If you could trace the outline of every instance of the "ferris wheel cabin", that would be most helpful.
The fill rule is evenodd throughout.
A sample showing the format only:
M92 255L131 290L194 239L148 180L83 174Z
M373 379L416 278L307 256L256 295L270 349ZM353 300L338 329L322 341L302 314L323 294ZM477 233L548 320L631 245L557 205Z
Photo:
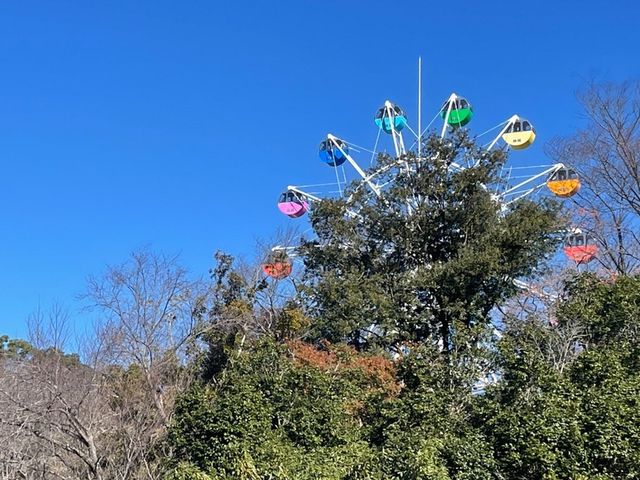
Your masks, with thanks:
M473 110L471 104L465 98L452 95L453 99L445 101L441 110L441 117L447 120L448 125L455 127L459 127L464 126L470 122L473 116ZM447 111L449 111L448 119L447 116Z
M594 259L598 252L598 248L593 237L583 232L578 231L568 236L563 249L566 256L577 264L585 264Z
M516 118L509 126L502 136L502 138L512 149L521 150L527 148L535 141L536 136L534 127L528 120L524 119Z
M337 167L343 164L347 159L345 153L348 154L348 146L343 142L339 140L333 140L327 139L322 141L319 147L319 156L322 161L333 167ZM339 149L337 145L341 146Z
M574 170L563 167L552 174L547 181L546 184L549 190L555 195L562 198L568 198L576 194L580 190L581 184L577 174Z
M292 190L288 190L282 193L278 201L278 209L284 214L292 218L297 218L303 216L309 209L309 204L303 196Z
M376 125L386 133L391 134L394 130L397 132L401 131L407 124L407 118L404 112L399 106L393 104L389 104L382 107L376 112L374 120Z
M292 264L285 254L279 253L277 254L272 254L267 258L266 262L261 265L262 271L269 277L278 280L284 279L290 275L292 271Z

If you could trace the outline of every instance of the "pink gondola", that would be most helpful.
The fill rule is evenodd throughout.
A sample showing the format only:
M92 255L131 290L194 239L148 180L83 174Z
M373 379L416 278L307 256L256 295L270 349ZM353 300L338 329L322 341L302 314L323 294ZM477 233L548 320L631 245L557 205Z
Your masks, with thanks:
M281 195L278 204L278 209L284 214L292 218L298 218L305 214L309 209L309 203L305 200L303 196L292 190L288 190Z

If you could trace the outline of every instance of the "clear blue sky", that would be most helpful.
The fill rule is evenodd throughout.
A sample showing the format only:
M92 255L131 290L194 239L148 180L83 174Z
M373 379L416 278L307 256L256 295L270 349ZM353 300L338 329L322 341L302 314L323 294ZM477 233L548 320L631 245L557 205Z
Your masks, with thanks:
M416 112L416 59L421 54L424 61L424 118L428 121L452 90L464 95L475 105L477 129L488 128L516 112L533 120L540 139L524 158L543 160L543 141L555 135L568 134L581 123L574 92L590 76L617 81L640 76L639 0L595 1L540 0L535 2L477 1L441 2L322 1L151 1L1 2L0 15L0 334L25 335L24 319L35 306L57 300L69 306L77 322L83 321L74 299L84 288L86 275L100 273L106 264L122 262L131 250L144 246L179 254L193 273L206 273L216 249L250 256L254 242L293 222L277 212L274 201L286 184L331 181L332 172L317 159L317 144L328 131L365 145L372 145L376 134L371 115L387 97L404 106L413 124Z

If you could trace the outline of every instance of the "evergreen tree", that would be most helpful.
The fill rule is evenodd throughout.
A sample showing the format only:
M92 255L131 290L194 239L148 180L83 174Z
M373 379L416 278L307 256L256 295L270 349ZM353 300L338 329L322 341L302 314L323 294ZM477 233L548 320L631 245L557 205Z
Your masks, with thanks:
M383 395L395 388L392 363L387 359L359 354L349 349L339 348L320 349L298 342L278 344L271 339L264 339L234 352L216 382L194 386L178 402L169 438L176 462L173 479L191 478L240 479L275 479L326 480L378 478L375 452L365 440L361 412L371 396Z
M408 342L431 342L445 352L474 340L466 334L474 330L481 332L489 322L492 308L514 293L513 279L534 274L539 263L557 247L559 225L557 205L547 201L537 202L522 200L505 209L492 193L501 185L499 173L506 159L505 152L498 149L488 152L475 145L463 131L456 131L451 139L427 138L421 159L411 152L398 160L381 154L376 171L381 172L375 179L384 186L379 196L360 183L351 186L344 198L319 202L310 217L317 239L306 241L302 248L306 269L306 291L310 313L315 320L317 337L338 341L346 340L360 348L378 345L387 348Z
M640 315L640 278L622 277L613 283L602 281L591 275L582 275L568 282L566 296L557 308L558 326L553 328L535 318L511 323L499 345L499 364L503 379L478 401L475 423L491 441L499 469L505 478L549 479L553 478L604 479L640 478L640 420L637 413L640 406L640 342L637 334Z

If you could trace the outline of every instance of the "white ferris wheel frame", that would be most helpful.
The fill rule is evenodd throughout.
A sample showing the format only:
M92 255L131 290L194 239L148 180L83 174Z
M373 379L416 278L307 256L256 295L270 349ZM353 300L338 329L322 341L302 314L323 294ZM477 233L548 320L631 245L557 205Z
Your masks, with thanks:
M375 178L394 167L403 167L410 172L410 168L405 158L406 150L403 133L396 128L394 120L396 116L395 105L387 99L383 106L384 112L381 118L384 123L385 117L389 119L389 126L397 161L367 174L349 152L345 146L353 144L331 133L327 134L326 140L333 148L338 150L359 176L361 180L377 197L381 197L381 190L386 184L375 183ZM523 180L501 192L492 193L492 198L501 205L503 209L516 202L523 199L544 187L548 179L552 177L556 172L567 167L562 163L556 163L550 166L546 165L544 170L527 177ZM422 61L419 57L418 62L418 133L409 130L417 137L418 161L422 160L422 98ZM517 122L523 119L515 114L497 125L502 127L497 135L489 144L485 151L491 151L506 132ZM447 108L444 112L442 128L440 138L444 139L449 129L448 120L456 101L461 98L453 91L446 101ZM300 186L288 185L286 191L292 191L313 203L325 201L321 197L310 192ZM461 171L467 168L454 162L451 167ZM361 217L357 212L348 210L347 214L351 217ZM408 210L411 214L413 210L408 204ZM435 117L442 115L442 108Z

